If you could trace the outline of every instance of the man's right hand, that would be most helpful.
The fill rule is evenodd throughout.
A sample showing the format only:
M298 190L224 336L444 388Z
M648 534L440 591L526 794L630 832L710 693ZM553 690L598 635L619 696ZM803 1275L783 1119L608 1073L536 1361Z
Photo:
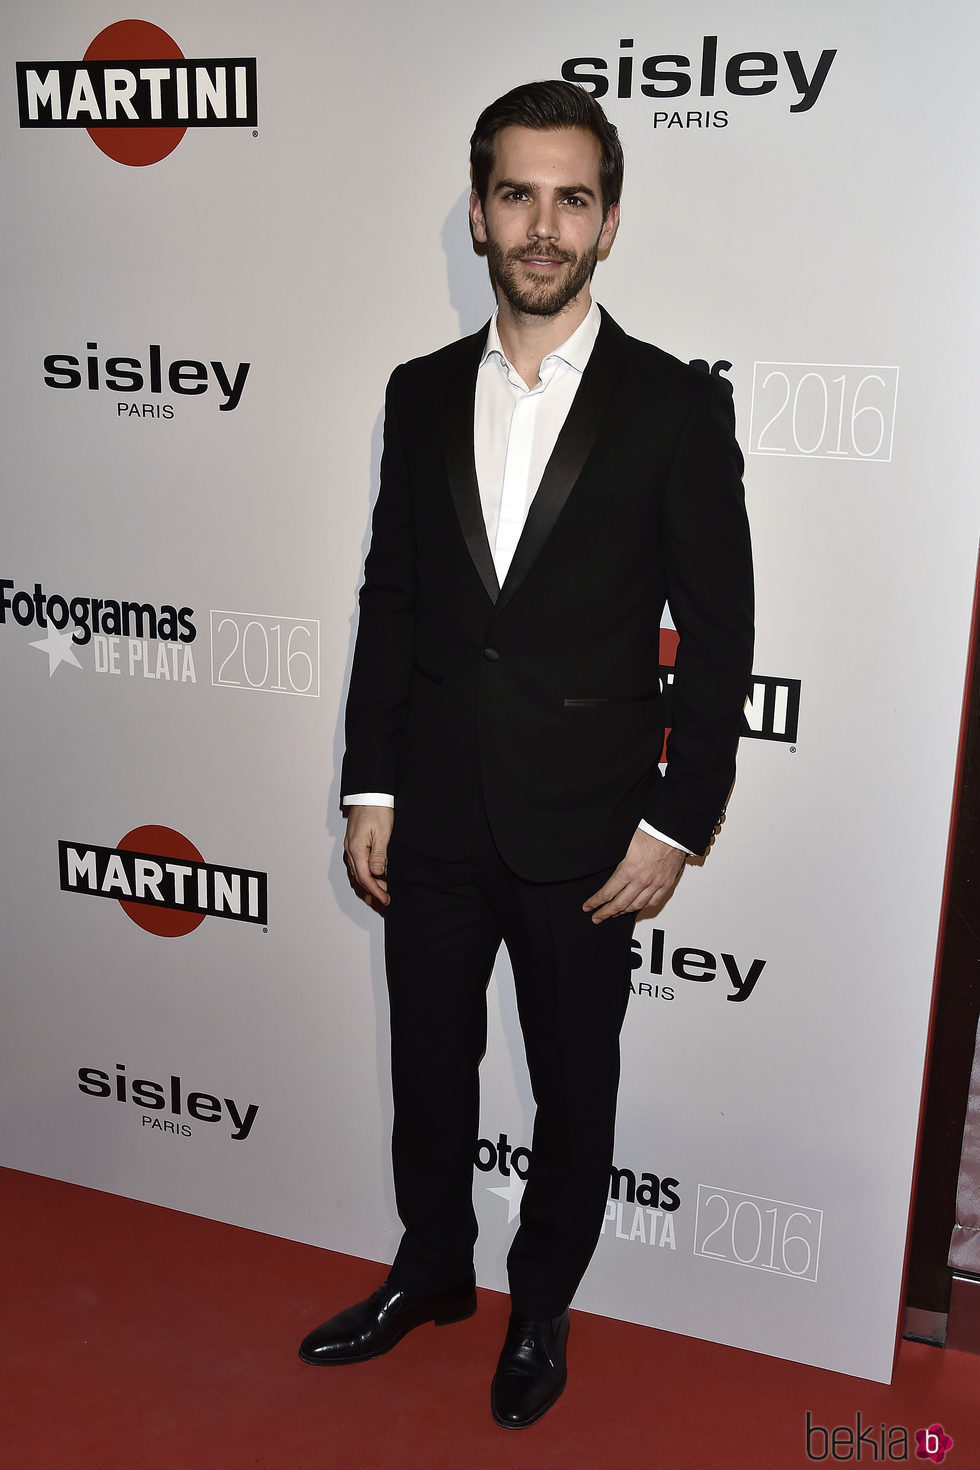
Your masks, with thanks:
M393 826L394 809L384 806L356 805L349 808L344 846L346 866L364 901L371 904L374 899L384 908L390 901L385 878L388 846Z

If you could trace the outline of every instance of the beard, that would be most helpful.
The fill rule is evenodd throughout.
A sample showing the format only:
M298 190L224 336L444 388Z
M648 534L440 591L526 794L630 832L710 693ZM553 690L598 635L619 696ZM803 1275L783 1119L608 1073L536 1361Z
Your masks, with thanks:
M514 311L530 316L554 316L561 312L578 294L589 281L596 267L598 245L578 256L574 252L560 251L554 248L536 248L528 244L505 252L494 240L487 239L488 262L492 283L501 290ZM536 257L564 262L567 267L553 278L534 277L523 265L522 258L532 254Z

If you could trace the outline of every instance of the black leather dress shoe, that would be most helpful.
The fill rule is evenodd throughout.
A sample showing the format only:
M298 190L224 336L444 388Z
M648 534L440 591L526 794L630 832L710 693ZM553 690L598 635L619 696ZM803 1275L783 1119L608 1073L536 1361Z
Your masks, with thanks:
M491 1387L491 1406L494 1419L503 1427L518 1429L526 1427L538 1420L558 1399L567 1382L566 1345L569 1327L568 1309L557 1318L534 1322L511 1313L507 1334Z
M300 1359L311 1364L351 1364L369 1360L388 1352L412 1329L428 1322L444 1325L465 1319L476 1311L476 1291L472 1282L448 1292L423 1296L398 1290L386 1283L365 1300L343 1311L312 1331L302 1342L299 1351Z

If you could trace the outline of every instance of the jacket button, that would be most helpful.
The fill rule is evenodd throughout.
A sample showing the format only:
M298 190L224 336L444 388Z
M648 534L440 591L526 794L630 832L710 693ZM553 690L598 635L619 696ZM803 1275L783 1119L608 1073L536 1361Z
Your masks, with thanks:
M483 656L486 661L491 663L499 661L500 656L498 651L492 647L486 647L483 651Z

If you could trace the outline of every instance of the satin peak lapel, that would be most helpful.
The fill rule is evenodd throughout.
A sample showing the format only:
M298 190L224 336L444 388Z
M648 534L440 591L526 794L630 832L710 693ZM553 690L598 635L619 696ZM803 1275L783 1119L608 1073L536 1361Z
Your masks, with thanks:
M603 311L603 323L570 410L542 476L494 610L498 612L507 604L535 561L555 525L596 441L604 413L612 397L618 375L617 369L624 339L622 329Z
M486 332L479 335L473 360L460 368L450 385L447 397L446 458L449 487L461 529L472 560L491 602L496 602L500 592L500 588L486 531L475 466L474 445L474 419L476 372L486 339Z

